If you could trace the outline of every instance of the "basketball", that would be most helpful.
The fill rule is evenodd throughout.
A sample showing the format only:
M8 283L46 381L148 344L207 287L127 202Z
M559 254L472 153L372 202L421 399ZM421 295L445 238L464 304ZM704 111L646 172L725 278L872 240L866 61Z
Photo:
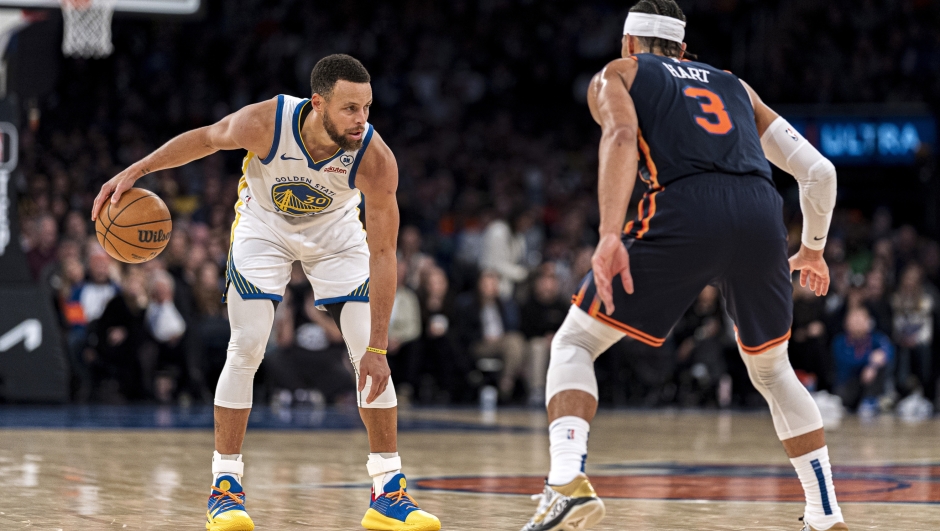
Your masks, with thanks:
M124 193L116 205L109 200L103 205L96 220L96 232L99 243L111 257L126 263L140 263L148 261L160 254L169 242L172 226L170 213L166 205L155 193L139 188L131 188Z

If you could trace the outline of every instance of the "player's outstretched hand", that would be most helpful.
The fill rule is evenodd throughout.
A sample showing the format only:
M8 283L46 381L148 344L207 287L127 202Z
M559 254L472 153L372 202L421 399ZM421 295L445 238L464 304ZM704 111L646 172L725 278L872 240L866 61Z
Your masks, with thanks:
M592 259L592 266L597 294L603 303L607 314L611 315L615 308L613 299L612 280L616 275L620 275L624 289L629 295L634 292L633 280L630 271L629 256L626 249L618 235L609 234L601 237Z
M823 250L811 250L801 245L799 252L789 259L790 271L800 270L800 285L804 287L808 287L818 296L825 296L828 292L830 281L829 269L823 257Z
M118 202L122 194L132 187L140 175L140 171L133 166L131 166L112 178L102 185L101 189L94 202L91 217L92 221L96 220L97 216L105 202L110 197L113 204Z
M372 380L371 389L369 395L366 399L366 403L372 403L386 388L389 382L390 376L390 370L386 356L371 352L366 352L360 362L358 386L358 392L362 393L366 384L366 378L371 376Z

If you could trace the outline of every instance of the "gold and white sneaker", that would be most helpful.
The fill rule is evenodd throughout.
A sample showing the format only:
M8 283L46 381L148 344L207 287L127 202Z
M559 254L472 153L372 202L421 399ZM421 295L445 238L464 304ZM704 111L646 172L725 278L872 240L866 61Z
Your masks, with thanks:
M598 497L586 474L580 473L568 484L561 486L553 486L546 484L542 493L531 497L535 500L539 500L539 505L532 519L523 527L521 531L581 531L589 529L602 520L606 512L603 501Z
M803 516L799 518L803 523L802 531L849 531L848 526L844 523L838 523L831 527L824 530L815 528L805 521Z

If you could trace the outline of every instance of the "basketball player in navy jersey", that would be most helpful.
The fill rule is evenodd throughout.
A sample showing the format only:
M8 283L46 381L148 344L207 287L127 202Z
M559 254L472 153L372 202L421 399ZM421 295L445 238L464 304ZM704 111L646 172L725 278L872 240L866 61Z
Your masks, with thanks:
M213 481L206 514L207 531L251 531L255 527L246 510L242 481L245 470L241 450L252 405L253 378L262 360L274 319L276 303L282 300L294 261L299 261L314 290L315 306L330 313L342 332L358 382L358 409L368 432L370 451L366 467L372 479L372 499L361 524L367 529L389 531L439 531L440 520L419 508L409 493L397 448L397 402L386 357L388 329L396 285L395 249L399 220L396 196L398 173L395 156L368 121L372 98L369 73L357 59L338 53L321 59L311 71L311 98L283 95L242 108L213 125L183 133L105 183L94 203L93 218L110 195L113 203L143 175L163 169L177 167L222 150L246 150L226 273L226 298L231 331L227 360L215 391L215 451L212 458ZM368 240L359 216L363 193L369 199L366 214Z
M594 77L587 95L592 116L602 127L599 155L600 240L592 260L593 267L574 296L572 308L553 340L546 396L550 428L551 468L538 508L522 531L580 530L590 528L604 517L605 509L584 473L589 425L596 412L598 393L592 362L624 335L657 348L703 288L712 283L719 287L735 327L738 346L752 382L769 403L776 431L804 487L806 502L803 531L847 530L834 492L820 411L793 371L786 354L792 318L790 273L799 269L801 282L819 296L827 294L830 279L823 253L836 195L836 168L757 96L750 87L733 75L703 63L683 61L685 16L673 0L641 0L631 9L624 28L622 59L613 61ZM787 232L781 218L782 200L774 188L769 161L797 178L804 220L801 249L787 261ZM636 176L648 187L634 220L623 226Z

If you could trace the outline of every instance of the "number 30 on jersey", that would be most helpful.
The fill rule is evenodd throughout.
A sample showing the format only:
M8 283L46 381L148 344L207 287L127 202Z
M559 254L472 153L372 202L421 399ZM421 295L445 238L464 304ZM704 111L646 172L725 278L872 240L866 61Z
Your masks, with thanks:
M724 135L730 132L734 127L731 119L720 96L710 90L698 87L688 86L683 90L683 94L687 97L693 98L697 100L704 115L694 115L696 123L708 133L716 135Z

